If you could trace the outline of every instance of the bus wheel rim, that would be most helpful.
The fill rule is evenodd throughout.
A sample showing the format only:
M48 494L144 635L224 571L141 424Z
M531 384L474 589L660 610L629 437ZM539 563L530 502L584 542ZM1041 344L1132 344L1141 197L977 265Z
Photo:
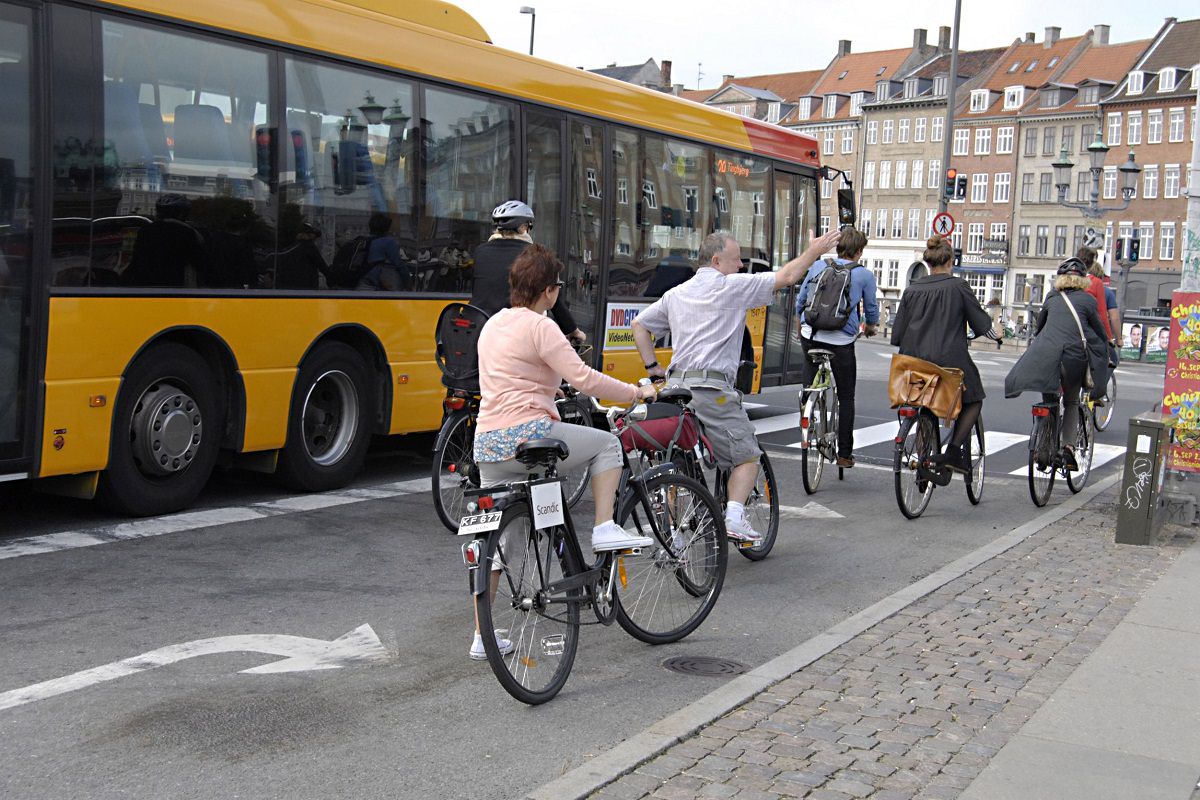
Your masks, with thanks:
M135 406L130 428L134 459L143 473L155 477L169 476L184 471L193 461L203 436L203 419L199 406L186 390L168 382L156 382L146 389Z
M303 441L307 454L314 463L323 466L331 466L341 461L351 449L356 435L359 416L359 397L353 381L347 374L339 370L330 370L319 376L309 388L302 410Z

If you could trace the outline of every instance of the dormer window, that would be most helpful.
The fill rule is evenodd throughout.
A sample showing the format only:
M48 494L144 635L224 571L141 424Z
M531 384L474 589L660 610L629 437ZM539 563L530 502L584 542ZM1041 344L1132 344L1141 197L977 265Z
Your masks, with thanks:
M1004 110L1015 110L1020 108L1024 103L1024 97L1025 87L1022 86L1006 87L1005 92Z
M780 117L781 105L780 101L771 101L768 106L767 121L773 123L778 122Z
M945 76L939 76L934 78L934 85L933 94L936 96L944 96L947 92L947 88L948 78Z
M1158 92L1165 92L1174 91L1176 87L1177 71L1175 67L1166 67L1159 71L1159 83Z
M844 70L838 75L837 80L843 80L848 74L848 70Z
M1093 105L1098 103L1099 95L1099 85L1094 85L1092 86L1087 86L1082 89L1081 105Z
M1045 68L1050 69L1054 67L1058 63L1060 59L1058 56L1054 56L1047 64Z
M837 112L837 95L827 95L824 102L824 116L827 118L831 118L835 116Z
M918 94L918 79L914 78L905 79L904 90L904 98L915 98Z
M881 101L888 100L890 95L889 90L889 81L878 81L876 85L876 100Z
M975 90L971 91L970 111L974 113L983 112L987 110L989 103L989 91L985 89Z
M809 119L811 115L811 102L812 98L808 97L804 97L799 99L797 115L800 119Z
M1141 71L1133 71L1129 73L1128 88L1128 94L1134 95L1143 93L1144 88L1144 79L1145 73Z
M1021 64L1020 60L1014 62L1010 68L1007 71L1009 74L1017 72L1019 69Z
M862 112L861 108L865 97L865 92L856 92L851 95L851 116L859 116Z
M1032 72L1036 67L1038 63L1038 59L1033 59L1025 69L1026 73Z
M1199 64L1194 65L1191 71L1191 82L1190 89L1195 90L1200 89L1200 62Z

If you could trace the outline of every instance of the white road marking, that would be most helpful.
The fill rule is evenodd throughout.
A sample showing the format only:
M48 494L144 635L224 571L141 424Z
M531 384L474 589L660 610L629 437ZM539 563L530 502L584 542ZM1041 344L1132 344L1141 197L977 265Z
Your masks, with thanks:
M1093 471L1113 460L1124 455L1127 449L1125 446L1098 443L1094 445L1093 456L1091 467ZM1010 475L1018 476L1023 476L1027 475L1028 465L1007 473Z
M977 365L997 366L1001 366L998 362L990 360L977 358L973 358L974 363Z
M894 439L899 429L899 421L891 421L854 430L854 445L857 450ZM801 442L793 442L785 446L800 449Z
M1019 443L1025 442L1029 439L1027 434L1019 434L991 431L986 431L985 436L986 449L985 449L986 455L990 456L1000 451Z
M781 505L779 508L781 516L793 518L826 519L836 519L845 518L841 514L818 503L811 501L803 506L787 506Z
M257 652L285 657L281 660L241 671L247 674L260 674L299 671L337 669L351 664L383 661L391 657L369 625L365 624L337 639L329 641L305 637L271 634L239 635L209 638L168 646L129 658L0 694L0 710L11 708L203 655L233 652Z
M753 423L757 434L761 435L791 428L798 431L801 414L798 412L791 413L754 420Z
M743 401L743 407L747 409L755 409L767 407L768 404L762 403L747 402Z

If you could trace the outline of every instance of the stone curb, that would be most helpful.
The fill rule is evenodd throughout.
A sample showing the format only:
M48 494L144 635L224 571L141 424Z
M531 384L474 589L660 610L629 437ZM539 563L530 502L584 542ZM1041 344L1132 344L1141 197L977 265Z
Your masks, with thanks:
M1041 530L1076 511L1117 482L1119 473L1101 480L1032 520L848 618L659 721L613 748L525 795L526 800L572 800L584 798L626 774L693 734L702 727L749 701L755 696L850 641L863 632L991 559L1011 549Z

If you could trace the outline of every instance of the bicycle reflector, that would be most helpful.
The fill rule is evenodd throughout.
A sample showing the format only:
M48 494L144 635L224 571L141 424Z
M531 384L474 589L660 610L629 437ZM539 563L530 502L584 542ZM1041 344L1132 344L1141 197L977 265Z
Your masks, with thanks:
M466 566L471 569L478 568L480 561L480 540L474 540L471 542L465 543L462 547L463 559Z
M911 406L903 406L898 409L898 414L900 417L909 418L916 417L918 412L918 408Z
M803 416L800 421L800 426L802 430L807 430L810 426L810 421L807 416Z
M1046 417L1050 416L1050 408L1046 406L1034 405L1032 408L1032 415L1036 417Z
M477 502L478 508L485 511L493 509L495 504L493 497L489 496L482 496L478 498Z
M460 410L466 406L466 398L455 396L444 398L443 405L447 410L456 411Z

